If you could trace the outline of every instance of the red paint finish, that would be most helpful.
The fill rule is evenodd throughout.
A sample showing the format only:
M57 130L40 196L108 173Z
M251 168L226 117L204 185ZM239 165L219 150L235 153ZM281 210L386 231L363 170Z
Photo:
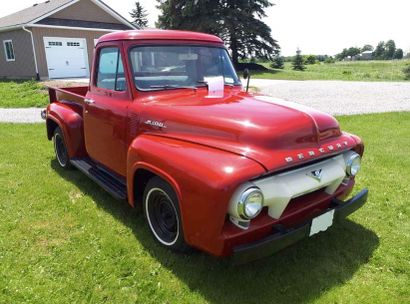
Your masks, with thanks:
M175 31L155 31L122 32L105 35L100 39L96 49L96 55L102 47L113 46L120 48L126 79L126 91L120 92L98 88L95 84L97 59L94 59L90 87L50 89L50 104L47 110L48 125L57 124L62 128L71 158L87 156L126 179L129 204L133 206L138 203L133 194L144 186L136 183L134 178L137 170L146 170L165 179L175 190L179 199L183 227L187 243L214 255L231 255L233 247L265 237L272 232L273 225L280 224L291 227L310 219L327 208L334 197L343 198L349 194L354 184L353 178L331 195L318 191L292 201L280 219L274 219L268 216L266 210L253 220L248 230L239 229L227 219L229 200L238 186L250 180L353 149L359 153L363 154L363 144L359 137L341 131L338 122L331 116L303 106L257 96L243 92L241 86L226 86L223 98L207 98L208 88L167 90L145 92L137 90L134 85L127 49L138 44L201 44L223 47L220 38L206 34ZM93 104L85 104L85 98L95 100ZM156 121L160 126L151 125L147 121ZM286 161L291 156L292 162Z
M244 157L209 147L164 137L146 134L138 137L132 143L129 151L128 166L129 194L133 184L133 178L135 171L142 168L155 172L173 185L179 197L183 225L187 241L196 247L211 252L217 252L222 250L223 244L215 241L221 236L221 230L224 225L230 197L237 186L253 177L265 173L264 169L255 162Z
M90 104L84 103L84 134L87 152L90 157L105 165L117 174L124 176L126 175L127 142L127 124L128 106L132 103L132 99L130 91L115 91L102 88L96 86L96 77L92 77L90 88L86 95L86 99L94 101ZM102 43L96 51L97 55L102 47L113 47L122 50L122 44L119 42L109 42L107 43ZM96 75L96 68L98 65L98 56L95 55L93 64L92 75ZM125 57L125 53L121 53L121 58Z
M124 31L107 34L98 39L98 43L116 41L123 41L130 40L134 41L143 40L159 40L164 41L168 40L172 41L177 40L183 40L201 42L211 42L218 43L222 44L224 42L221 39L215 36L203 33L193 32L188 31L168 30L135 30L133 31Z

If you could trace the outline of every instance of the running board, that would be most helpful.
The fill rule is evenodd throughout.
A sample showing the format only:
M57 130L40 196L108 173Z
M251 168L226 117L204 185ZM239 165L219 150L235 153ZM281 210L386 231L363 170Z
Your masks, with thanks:
M119 200L126 200L127 196L127 191L125 182L120 179L101 167L97 166L97 164L88 158L84 158L80 159L74 159L70 160L71 164L85 174L115 198Z

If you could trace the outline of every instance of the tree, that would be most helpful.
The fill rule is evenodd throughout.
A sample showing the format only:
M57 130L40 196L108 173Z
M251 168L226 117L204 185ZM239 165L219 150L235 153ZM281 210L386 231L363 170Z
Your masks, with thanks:
M359 55L361 53L361 49L357 47L350 47L347 51L346 55L352 57Z
M159 18L157 24L160 28L190 30L204 32L216 35L222 38L231 50L232 59L234 64L238 66L239 60L251 57L258 58L271 59L278 54L280 48L276 40L271 37L271 29L261 19L266 16L265 9L274 5L268 0L196 0L192 1L178 0L157 0L159 3L158 7L162 13Z
M304 59L302 55L301 54L301 50L299 49L297 49L296 55L292 63L293 69L294 70L304 71L306 68L304 64Z
M316 64L316 61L317 59L315 55L308 55L306 58L306 64L311 64L309 65Z
M319 62L323 62L330 56L326 55L317 55L316 57Z
M135 7L130 13L131 18L132 16L133 21L132 23L139 29L141 29L147 27L148 23L147 15L148 17L148 15L146 11L138 1L136 2L135 3Z
M272 60L272 62L270 66L270 67L276 69L284 69L284 58L282 56L278 55L279 56L275 56Z
M396 45L394 41L395 40L388 40L385 44L385 48L384 59L388 59L386 60L393 59L394 57L394 56L396 49Z
M403 59L404 55L404 53L402 49L401 48L397 48L394 55L394 59Z
M369 51L373 51L374 49L372 45L367 44L363 46L361 50L361 52Z
M346 58L347 57L353 57L359 55L362 51L363 50L357 47L351 47L348 49L346 48L345 47L341 53L336 55L336 57L338 60L342 60Z
M336 55L336 57L338 60L342 60L348 56L347 54L348 50L347 48L344 48L342 52Z
M373 57L376 59L381 60L379 59L384 59L385 51L385 44L382 40L381 42L379 42L373 54Z

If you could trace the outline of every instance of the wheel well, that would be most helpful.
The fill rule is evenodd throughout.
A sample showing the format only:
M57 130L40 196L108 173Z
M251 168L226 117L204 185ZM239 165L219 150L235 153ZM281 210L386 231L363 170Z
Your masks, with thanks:
M133 189L134 193L134 207L141 206L142 206L143 197L145 188L149 180L153 177L157 176L157 175L150 171L145 169L139 169L135 172L134 179L134 185Z
M49 118L46 122L47 132L47 136L49 140L51 140L53 136L55 130L58 126L58 124L52 120L50 119Z

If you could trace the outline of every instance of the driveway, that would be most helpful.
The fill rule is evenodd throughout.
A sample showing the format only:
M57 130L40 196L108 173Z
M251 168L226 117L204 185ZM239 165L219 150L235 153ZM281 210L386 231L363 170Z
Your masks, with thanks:
M306 105L334 115L348 115L366 113L374 113L398 111L410 111L410 82L359 82L337 81L295 81L273 80L251 79L250 85L258 88L262 94L268 95Z
M336 81L295 81L273 80L251 79L250 85L256 87L264 94L306 105L334 115L349 115L367 113L373 113L399 111L410 111L410 82L358 82ZM42 122L39 108L29 108L27 109L0 109L0 122L29 123L35 123ZM60 86L69 83L78 85L81 82L86 83L89 79L70 79L58 81ZM56 85L55 82L50 85Z

